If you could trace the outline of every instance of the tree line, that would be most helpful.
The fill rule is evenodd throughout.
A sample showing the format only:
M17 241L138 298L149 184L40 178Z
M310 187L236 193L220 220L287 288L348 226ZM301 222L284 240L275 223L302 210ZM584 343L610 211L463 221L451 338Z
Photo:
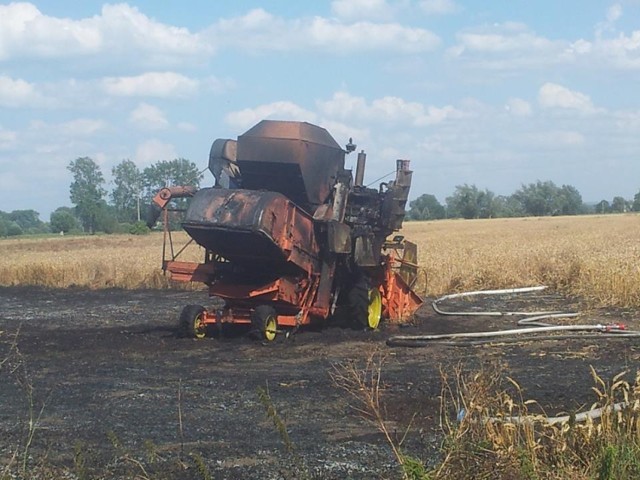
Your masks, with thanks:
M632 211L640 212L640 191L635 195L633 200L627 200L619 196L614 197L611 202L603 200L594 205L585 204L579 191L571 185L558 186L551 181L539 181L524 185L509 196L497 195L487 189L481 190L475 185L457 185L452 195L446 198L444 204L440 203L433 194L424 194L410 202L407 220L429 220L449 218L461 218L468 219L537 216L547 216L616 213L622 213Z
M98 164L89 157L80 157L70 162L67 168L74 177L70 186L70 199L73 207L62 206L52 212L48 223L40 220L38 212L31 210L0 211L0 237L28 234L59 233L126 233L143 233L147 231L143 221L148 207L155 193L165 186L180 185L192 185L198 187L203 176L194 163L184 158L159 161L141 170L133 161L126 159L112 168L111 190L107 191L105 178ZM487 218L622 213L631 211L640 212L640 190L631 201L616 195L611 201L603 200L593 205L585 204L579 191L569 184L558 187L552 181L539 181L523 186L510 195L497 195L487 189L481 190L475 185L458 185L442 205L433 194L424 194L409 203L407 220L429 220L449 218Z
M100 167L94 160L88 157L80 157L70 162L67 168L72 174L73 179L70 185L70 200L74 207L61 206L52 212L48 223L41 221L36 210L18 210L11 212L0 212L0 236L12 236L26 234L57 233L94 233L98 232L111 233L143 233L147 230L143 221L154 194L164 186L183 185L193 185L198 187L203 176L194 163L184 158L159 161L141 170L133 161L126 159L112 169L112 188L108 192L105 179Z

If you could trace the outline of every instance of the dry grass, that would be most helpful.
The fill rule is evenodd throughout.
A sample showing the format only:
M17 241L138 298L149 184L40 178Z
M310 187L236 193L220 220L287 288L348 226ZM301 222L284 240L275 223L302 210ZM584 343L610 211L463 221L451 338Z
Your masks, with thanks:
M611 480L640 478L640 372L622 372L606 383L591 366L595 396L592 413L583 418L574 411L566 418L549 419L535 400L524 400L522 390L516 381L506 376L502 366L498 364L486 365L479 370L469 372L460 364L450 373L441 370L442 383L440 425L443 440L438 461L429 472L422 461L401 450L403 441L390 434L387 426L391 421L386 414L383 382L385 354L374 350L362 361L353 361L334 365L331 375L335 385L347 393L354 411L379 428L394 453L405 480L529 479L534 480Z
M78 286L97 289L115 287L130 289L143 288L166 288L169 283L161 270L162 258L162 234L156 233L145 236L119 235L83 237L66 237L38 239L13 239L0 241L0 286L33 285L64 288ZM182 258L195 261L202 261L205 252L199 247L192 244ZM174 233L174 247L179 248L187 242L187 235Z
M578 422L575 415L570 415L568 422L549 424L544 414L531 414L530 406L538 410L535 400L524 401L519 385L496 367L466 374L459 365L451 377L442 372L443 384L441 422L445 439L442 450L443 460L431 476L431 480L492 478L563 480L567 479L584 480L590 479L609 480L640 478L640 371L636 371L634 384L623 379L631 372L623 372L607 383L591 368L596 398L592 408L601 408L602 416ZM625 402L619 411L613 407L618 402Z
M472 220L452 220L432 222L406 222L402 234L419 245L419 263L423 270L419 292L424 292L426 276L426 294L434 296L460 291L545 284L571 295L581 296L593 306L638 307L640 303L640 216L633 214L620 215Z
M595 306L639 307L640 300L640 216L633 214L620 215L476 220L450 220L430 222L406 222L402 234L419 245L419 263L422 269L420 292L435 296L457 291L545 284L569 294L579 295ZM0 285L41 285L51 287L68 287L73 285L94 288L116 287L127 288L165 288L169 284L161 271L162 234L157 233L139 237L127 235L38 239L0 239ZM188 252L187 259L199 261L203 258L203 251L194 245ZM176 244L185 244L186 235L176 235Z

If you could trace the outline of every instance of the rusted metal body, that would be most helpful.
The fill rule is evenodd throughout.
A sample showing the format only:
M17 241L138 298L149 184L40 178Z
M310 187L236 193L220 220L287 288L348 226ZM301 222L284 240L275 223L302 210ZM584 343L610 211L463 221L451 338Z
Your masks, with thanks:
M350 170L344 168L345 153L326 130L308 123L296 122L263 121L235 140L217 139L211 148L210 167L216 179L216 186L195 191L186 187L161 190L154 201L158 207L166 208L171 196L192 196L182 226L189 236L206 250L203 263L183 262L175 255L163 259L163 267L177 281L201 282L208 286L210 296L224 299L224 307L214 311L197 308L196 327L228 323L246 323L262 329L270 340L269 329L299 326L324 321L341 310L359 317L360 326L376 327L380 315L390 321L404 321L412 315L422 302L412 289L417 271L415 246L397 237L391 244L386 238L401 227L411 179L408 160L398 160L395 179L375 189L364 187L364 151L361 155L355 186ZM259 327L262 316L265 324L271 327ZM370 306L361 308L368 297Z

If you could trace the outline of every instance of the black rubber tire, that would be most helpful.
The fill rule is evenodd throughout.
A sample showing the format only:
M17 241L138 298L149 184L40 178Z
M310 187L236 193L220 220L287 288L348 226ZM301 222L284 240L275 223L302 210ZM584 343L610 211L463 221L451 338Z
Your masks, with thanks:
M183 338L203 338L206 334L206 325L198 329L196 326L198 316L202 315L206 310L202 305L186 305L183 309L180 315L178 329L178 335Z
M370 288L369 283L366 279L362 278L355 283L348 293L348 304L351 323L354 328L363 329L368 329L369 290Z
M277 314L275 308L269 305L261 305L256 307L251 316L252 330L257 333L260 339L271 342L271 341L275 340L276 334L269 329L268 324L271 321L275 321L275 327L277 331Z

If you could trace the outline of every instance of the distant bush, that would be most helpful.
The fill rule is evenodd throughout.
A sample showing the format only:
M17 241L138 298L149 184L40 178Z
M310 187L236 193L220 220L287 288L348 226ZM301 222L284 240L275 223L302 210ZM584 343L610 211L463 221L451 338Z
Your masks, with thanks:
M50 228L53 233L57 233L61 232L68 233L74 230L80 230L80 223L70 209L62 207L53 212L50 217Z
M7 226L6 236L18 236L24 234L23 230L20 226L20 225L15 222L9 222Z
M141 221L138 221L131 225L129 229L129 233L133 235L145 235L149 233L150 231L145 222Z

